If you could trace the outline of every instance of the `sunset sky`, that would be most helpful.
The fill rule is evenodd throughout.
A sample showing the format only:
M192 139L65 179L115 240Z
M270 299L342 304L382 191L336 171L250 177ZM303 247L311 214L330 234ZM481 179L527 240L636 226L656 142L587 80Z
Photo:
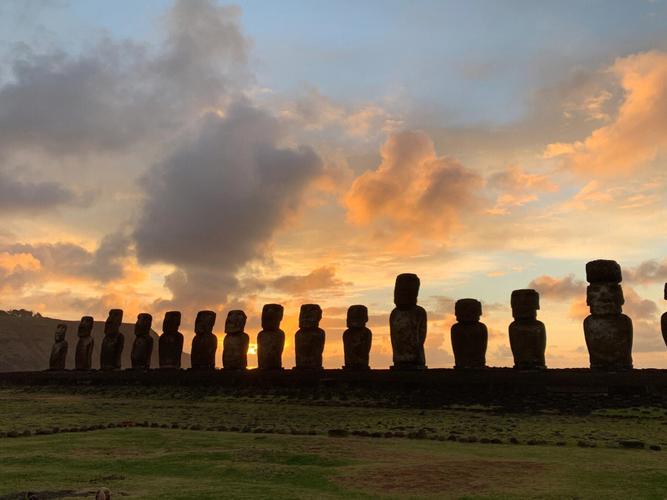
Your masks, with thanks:
M216 332L221 339L227 310L241 308L248 314L247 331L254 343L262 304L276 301L285 305L285 366L293 366L293 340L300 303L320 303L326 332L325 367L341 367L346 308L352 304L367 304L373 333L372 366L391 365L388 321L395 275L412 271L421 277L420 304L428 311L427 366L452 367L450 336L454 300L465 297L481 299L490 335L487 362L496 366L512 366L507 329L511 320L510 291L531 286L541 293L540 319L547 325L547 366L588 366L582 323L586 315L584 263L595 258L617 259L624 270L625 311L635 322L634 360L637 367L667 367L667 351L660 334L660 314L667 309L662 293L667 269L667 0L638 1L251 1L230 5L207 0L43 0L0 2L0 309L24 308L67 320L90 314L103 321L109 308L122 307L129 323L141 312L151 312L158 332L165 310L181 309L188 351L194 317L201 308L218 310Z

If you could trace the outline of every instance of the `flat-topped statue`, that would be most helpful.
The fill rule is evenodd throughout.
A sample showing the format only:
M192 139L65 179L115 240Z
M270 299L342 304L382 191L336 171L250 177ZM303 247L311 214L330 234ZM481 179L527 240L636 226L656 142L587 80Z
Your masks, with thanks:
M483 368L487 365L485 356L488 342L488 333L486 325L479 321L482 314L482 305L478 300L470 298L459 299L455 304L455 313L457 321L451 328L451 339L453 351L455 359L455 368Z
M427 312L417 304L420 281L417 275L408 273L397 275L394 291L394 300L395 306L390 315L390 333L393 356L393 364L392 369L426 369L424 346L427 333Z
M92 360L94 344L94 340L92 336L92 331L94 324L94 320L92 316L83 316L80 321L77 332L78 338L75 354L75 370L92 370Z
M195 322L195 335L192 342L191 357L191 365L193 370L211 370L215 369L215 355L217 348L218 341L216 336L213 332L213 328L216 320L216 312L205 310L198 312Z
M249 338L248 334L244 332L247 317L243 310L233 310L228 313L225 324L225 337L223 343L223 355L222 360L224 369L239 370L245 370L247 367L247 355L249 343Z
M537 312L540 308L538 291L531 289L514 290L511 295L511 307L514 320L509 326L509 332L510 344L514 359L514 367L518 369L545 369L546 332L545 325L537 319Z
M586 343L589 353L591 369L620 370L631 369L633 365L632 357L633 327L631 319L622 313L624 298L621 284L622 278L621 269L618 263L612 260L596 260L586 264L587 279L590 284L587 288L587 303L591 313L584 321L584 330Z
M258 332L257 342L258 368L264 370L275 370L282 369L282 356L285 340L285 333L280 328L280 324L283 318L284 310L282 305L276 304L264 304L262 312L262 331Z
M122 354L124 346L124 336L119 329L122 323L123 313L123 309L110 309L104 328L104 336L101 349L100 358L100 368L103 370L117 370L121 369L122 359Z
M66 361L68 349L68 345L66 338L67 325L62 323L57 325L54 337L54 344L51 351L49 362L49 370L65 370L66 366Z
M170 311L165 314L162 325L163 333L159 338L158 343L159 364L161 369L181 369L181 363L184 339L183 334L179 332L181 320L181 313L178 311Z
M366 370L370 369L369 362L369 356L372 340L372 331L365 326L368 321L368 311L365 305L353 305L348 308L347 315L347 328L343 334L344 354L345 364L343 368L350 370Z
M135 327L135 338L131 353L131 363L133 369L141 369L146 370L150 369L151 360L153 349L154 341L151 335L152 315L145 313L139 313Z
M323 368L322 359L325 341L325 331L318 327L322 316L322 311L319 305L315 304L305 304L300 307L299 324L299 328L295 335L295 354L296 359L295 368L302 369L319 370Z

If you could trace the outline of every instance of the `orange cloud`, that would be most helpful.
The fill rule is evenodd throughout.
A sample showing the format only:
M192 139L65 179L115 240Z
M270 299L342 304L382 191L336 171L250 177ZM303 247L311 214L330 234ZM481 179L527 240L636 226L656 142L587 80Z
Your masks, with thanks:
M348 213L348 219L355 224L364 225L378 222L388 236L428 237L436 239L448 236L454 227L459 224L460 215L463 210L474 207L476 199L475 190L482 187L481 177L453 159L437 156L432 140L423 132L407 131L391 135L381 149L381 162L376 170L365 172L354 181L344 200Z
M667 52L651 51L617 59L609 70L618 80L625 95L614 119L605 125L596 129L584 140L571 143L556 143L548 145L544 153L544 158L562 156L566 166L580 172L602 175L611 175L633 171L646 162L650 161L667 148Z
M0 268L10 272L18 268L26 270L31 270L35 271L41 269L41 264L39 260L34 257L31 253L24 252L20 253L0 252Z

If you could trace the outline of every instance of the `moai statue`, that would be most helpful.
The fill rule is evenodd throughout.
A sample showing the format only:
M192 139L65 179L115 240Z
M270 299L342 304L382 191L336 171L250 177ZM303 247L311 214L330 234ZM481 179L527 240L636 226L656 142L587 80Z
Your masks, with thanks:
M622 280L621 268L617 262L610 260L596 260L586 263L586 270L587 280L590 284L587 288L587 303L591 313L584 321L584 329L586 344L589 352L590 368L608 370L631 369L633 365L632 358L633 327L631 319L622 313L622 306L624 302L623 292L620 284Z
M199 370L211 370L215 369L215 355L217 348L218 341L213 331L216 319L216 312L205 310L198 312L195 323L195 335L192 342L191 355L191 363L192 369Z
M323 368L322 363L322 358L325 341L325 331L318 327L322 316L322 311L319 305L315 304L305 304L300 307L299 324L299 329L295 335L295 346L296 364L295 368L300 369L304 369L319 370Z
M247 355L249 343L249 336L244 331L247 317L243 310L233 310L228 313L225 324L225 337L223 343L223 356L222 360L224 369L243 370L247 369Z
M158 345L159 363L161 369L180 369L183 348L184 336L178 331L181 321L181 313L178 311L170 311L165 314L162 327L163 333L159 338Z
M544 324L537 319L537 312L540 308L538 291L531 289L514 290L511 295L511 307L514 320L509 327L510 344L514 359L514 367L518 369L545 369L546 330Z
M117 370L121 369L122 359L122 353L124 346L124 336L119 329L122 323L123 313L122 309L110 309L104 328L104 337L102 343L100 359L100 368L103 370Z
M56 328L55 337L55 341L50 354L49 367L50 370L65 370L68 347L67 341L65 340L67 328L67 324L58 324Z
M666 345L667 345L667 312L664 312L661 318L661 329L663 338ZM664 299L667 300L667 284L666 282L664 289Z
M80 321L77 334L79 338L77 342L75 356L75 370L88 370L92 369L92 359L94 344L94 340L92 336L92 331L94 324L94 320L92 316L83 316Z
M427 315L425 310L417 304L420 281L416 274L399 274L396 279L394 293L394 302L396 306L392 311L390 317L390 333L393 355L393 364L392 369L426 369L424 347L427 331Z
M139 313L135 327L135 338L132 349L131 356L132 369L141 369L146 370L150 369L151 360L154 341L150 334L152 323L152 315L145 313Z
M284 311L283 306L276 304L267 304L263 306L262 315L262 328L257 337L257 345L258 365L259 369L282 369L282 356L285 340L285 334L280 328L280 324L283 318Z
M451 339L455 360L455 368L483 368L487 365L485 357L488 339L488 333L486 325L479 321L482 314L482 305L478 300L470 298L459 299L455 304L455 313L457 321L451 328Z
M343 368L350 370L366 370L370 369L369 362L369 355L371 347L372 337L372 331L365 326L368 321L368 311L365 305L353 305L348 308L347 315L347 328L343 334L344 354L345 364Z

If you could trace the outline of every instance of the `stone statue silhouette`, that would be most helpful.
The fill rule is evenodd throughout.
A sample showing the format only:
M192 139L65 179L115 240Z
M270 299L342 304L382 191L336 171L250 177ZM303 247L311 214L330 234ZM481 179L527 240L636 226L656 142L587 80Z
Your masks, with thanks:
M427 315L425 310L417 304L420 281L417 275L406 273L397 276L394 291L394 302L396 306L390 314L390 333L393 355L393 364L392 369L426 369L424 347L427 331Z
M233 310L228 313L225 325L225 337L223 343L223 369L244 370L247 368L247 355L249 343L249 336L244 331L247 317L243 310Z
M666 345L667 345L667 312L665 312L661 317L661 329L663 338ZM664 299L667 300L667 284L666 282L664 289Z
M178 331L181 321L181 313L178 311L170 311L165 314L162 327L164 333L159 337L158 346L159 363L161 369L180 369L183 348L184 336Z
M282 356L285 340L285 333L280 328L280 324L283 318L284 310L282 305L276 304L264 304L262 312L262 329L258 334L257 339L258 353L258 369L282 369Z
M218 341L213 331L216 319L216 312L205 310L198 313L195 322L195 335L192 342L191 357L191 363L192 369L199 370L211 370L215 369L215 355L217 348Z
M75 370L88 370L92 369L92 359L94 344L94 340L92 337L92 331L94 324L94 320L92 316L83 316L80 321L77 332L78 338L75 355Z
M122 354L124 346L124 336L119 329L122 323L123 313L122 309L111 309L105 323L104 332L104 337L102 344L100 358L100 366L102 370L117 370L121 369L122 359Z
M66 339L67 324L58 324L56 328L54 343L50 354L49 367L50 370L65 370L68 347Z
M631 319L622 313L624 298L621 286L622 276L620 265L612 260L595 260L586 264L587 281L591 284L587 287L587 303L591 313L584 321L584 332L592 369L611 370L631 369L633 365L632 358L633 328Z
M152 315L145 313L139 313L135 327L135 339L132 347L131 358L132 368L146 370L150 369L151 360L154 341L150 334L152 323Z
M488 337L487 327L479 321L482 311L482 305L478 300L470 298L459 299L455 304L455 313L457 321L451 328L451 339L455 360L455 368L484 368L486 364L485 356L487 347Z
M325 331L318 327L322 316L322 311L319 305L315 304L305 304L301 306L299 318L299 329L295 335L295 344L296 364L295 368L300 369L312 369L317 370L322 369L322 358L325 341Z
M343 334L344 354L345 363L344 368L351 370L366 370L370 369L369 362L369 356L372 340L372 331L365 326L368 321L368 309L363 305L353 305L348 308L347 315L347 328Z
M546 369L545 359L546 339L546 330L544 324L537 319L537 312L540 308L538 292L531 289L513 290L511 297L511 307L514 320L509 327L510 344L514 359L514 367L518 369Z

